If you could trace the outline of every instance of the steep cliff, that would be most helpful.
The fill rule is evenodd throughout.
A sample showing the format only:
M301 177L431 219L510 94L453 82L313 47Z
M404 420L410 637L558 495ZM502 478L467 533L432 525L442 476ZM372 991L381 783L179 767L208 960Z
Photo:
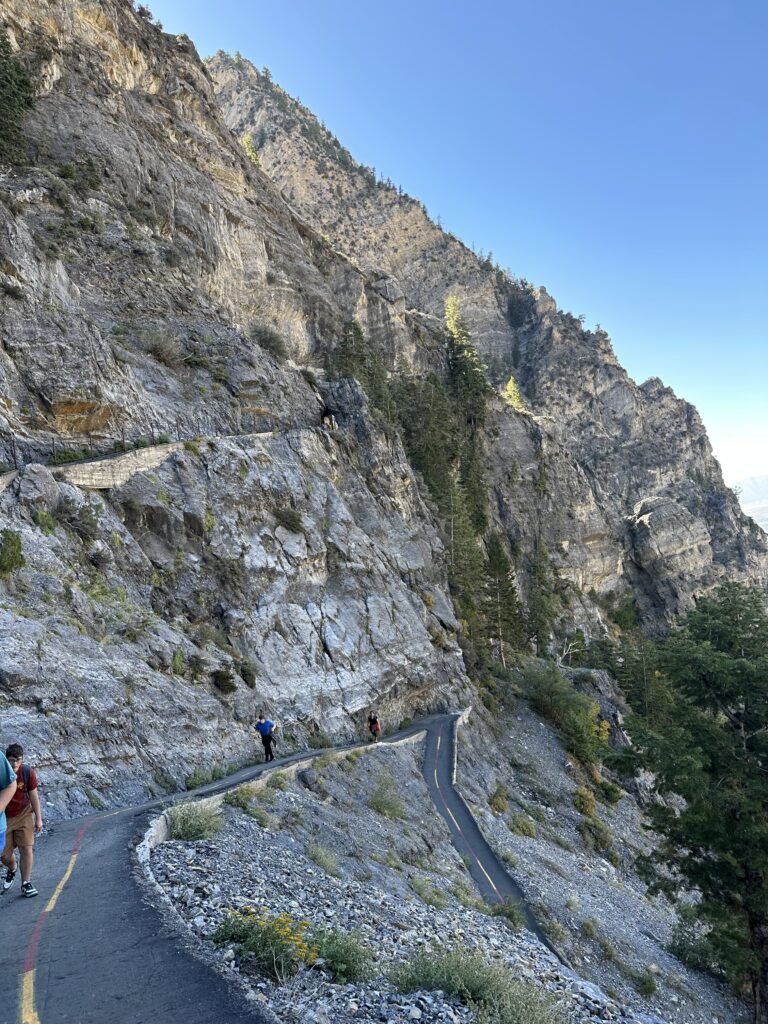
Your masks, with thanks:
M405 303L440 317L447 294L456 294L492 377L502 385L512 373L520 385L531 414L524 426L503 415L494 428L505 440L502 446L491 433L488 459L504 530L516 537L537 535L546 542L559 573L578 587L604 595L630 588L643 618L659 624L689 606L692 595L726 577L762 583L766 580L766 537L742 512L726 486L697 412L654 378L638 387L616 361L608 336L602 330L586 331L577 318L560 310L547 292L511 278L434 224L421 204L359 165L311 113L245 60L220 53L207 61L227 122L237 136L250 133L262 166L296 210L394 295L404 295ZM520 484L509 486L509 462L523 467ZM541 481L539 495L524 486L527 475Z
M325 379L322 368L353 320L393 375L444 371L443 302L455 292L497 384L515 372L526 400L518 412L492 397L483 434L492 520L515 557L524 598L537 554L547 549L560 629L600 630L606 604L630 594L649 625L661 624L719 578L765 579L765 536L745 519L721 478L696 412L654 381L637 388L617 364L605 335L587 333L543 292L506 278L429 222L418 203L372 183L296 104L244 62L219 56L206 68L187 38L166 35L124 0L0 0L0 22L35 82L36 102L25 123L27 165L0 169L0 453L8 472L0 478L0 527L19 532L26 564L0 580L0 705L8 731L28 738L62 812L100 793L117 802L180 780L197 765L246 758L253 749L247 723L262 701L296 734L351 731L371 702L382 702L389 718L459 700L467 685L438 519L392 428L371 413L357 385ZM250 130L259 146L259 162L251 159L229 128ZM53 468L76 457L106 461Z
M293 215L268 178L252 166L221 121L207 74L188 39L166 36L124 2L4 2L0 19L37 84L37 101L25 127L31 165L0 171L0 394L0 445L7 470L0 499L1 526L19 533L26 565L0 581L3 625L0 640L0 698L5 736L23 736L46 775L49 800L62 812L92 799L132 800L153 787L178 784L196 767L245 760L254 753L250 721L263 702L298 739L313 731L349 732L370 703L381 701L390 718L459 698L465 679L434 515L425 506L399 442L372 426L360 389L342 384L323 386L283 358L280 339L298 359L334 343L348 319L357 319L382 347L404 352L415 347L414 321ZM97 464L39 468L77 456L109 459ZM330 433L320 423L327 407L333 408L338 428ZM137 453L110 458L136 444Z

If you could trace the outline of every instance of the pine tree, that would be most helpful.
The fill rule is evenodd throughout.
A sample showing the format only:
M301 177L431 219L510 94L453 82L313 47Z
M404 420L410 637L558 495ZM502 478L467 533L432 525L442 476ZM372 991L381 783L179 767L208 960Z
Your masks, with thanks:
M445 305L445 322L448 333L447 352L448 374L448 383L467 425L475 427L483 424L485 416L485 399L490 389L485 376L485 369L472 343L468 327L461 313L458 299L454 296L448 296Z
M241 136L240 141L243 148L246 154L253 164L258 167L260 166L259 156L251 133L246 132Z
M523 398L518 385L514 377L510 377L504 389L503 393L506 404L518 412L523 412L525 407Z
M525 627L516 590L514 572L498 533L492 533L487 543L487 580L485 612L489 628L489 638L494 655L505 669L507 665L507 651L512 650L522 650L526 645Z
M537 654L543 656L547 653L556 612L556 601L551 569L547 550L543 542L538 540L531 569L527 619L529 636L534 642Z
M486 479L481 437L477 432L472 432L462 447L460 457L460 481L466 494L471 521L476 534L480 536L485 532L488 522L487 504L488 500L488 487Z
M657 889L675 898L682 880L701 897L692 910L707 930L706 942L713 956L734 983L752 988L755 1024L768 1024L768 763L768 610L764 593L731 583L723 585L714 596L703 598L660 649L660 665L671 683L675 711L660 725L636 717L629 723L640 761L654 772L656 789L660 796L676 795L685 801L683 808L660 803L650 806L651 822L666 840L643 865Z
M357 321L349 321L344 326L343 333L338 345L333 353L330 369L334 376L343 378L348 377L356 378L365 386L367 375L365 371L367 360L367 353L363 331Z
M9 39L5 31L0 31L0 165L8 163L17 163L23 160L24 152L22 129L24 118L33 105L34 96L30 78L12 51Z

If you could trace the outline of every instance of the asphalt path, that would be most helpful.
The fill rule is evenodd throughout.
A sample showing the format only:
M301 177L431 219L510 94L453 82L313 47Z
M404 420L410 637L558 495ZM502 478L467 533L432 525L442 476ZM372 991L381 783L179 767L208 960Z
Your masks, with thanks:
M38 839L34 876L40 896L32 900L19 897L20 881L0 899L0 1024L268 1024L276 1018L246 1001L239 989L196 956L182 933L147 900L137 880L133 848L158 810L177 801L221 792L259 776L267 767L259 764L197 790L147 804L58 823ZM457 715L438 715L425 718L382 741L382 745L426 731L424 776L437 809L446 820L456 849L464 856L480 892L489 902L522 901L521 893L485 841L467 807L453 786ZM324 751L316 751L274 760L268 769L280 768ZM529 928L546 942L529 910L522 904Z

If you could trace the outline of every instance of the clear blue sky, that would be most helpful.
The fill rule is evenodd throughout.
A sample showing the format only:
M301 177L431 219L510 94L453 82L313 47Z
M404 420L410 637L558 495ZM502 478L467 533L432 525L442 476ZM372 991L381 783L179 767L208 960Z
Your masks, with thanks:
M618 358L638 382L656 374L700 409L728 482L768 471L768 4L763 0L644 0L549 0L472 3L417 0L367 4L337 1L153 0L150 6L167 31L188 33L204 57L218 49L241 52L315 112L360 161L373 166L426 204L431 215L477 250L491 251L501 265L550 291L561 306L610 332Z

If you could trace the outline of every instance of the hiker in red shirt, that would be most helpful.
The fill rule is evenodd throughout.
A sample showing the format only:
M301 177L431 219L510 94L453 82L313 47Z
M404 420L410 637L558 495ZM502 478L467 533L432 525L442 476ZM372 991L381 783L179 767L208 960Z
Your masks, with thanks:
M0 859L7 870L3 881L2 892L8 891L13 885L17 871L15 848L19 849L22 882L21 895L29 898L39 895L31 880L35 834L41 831L43 824L39 797L37 776L33 767L23 764L23 750L20 744L12 744L6 751L6 756L12 768L16 773L17 785L16 793L6 808L7 824L5 843Z

